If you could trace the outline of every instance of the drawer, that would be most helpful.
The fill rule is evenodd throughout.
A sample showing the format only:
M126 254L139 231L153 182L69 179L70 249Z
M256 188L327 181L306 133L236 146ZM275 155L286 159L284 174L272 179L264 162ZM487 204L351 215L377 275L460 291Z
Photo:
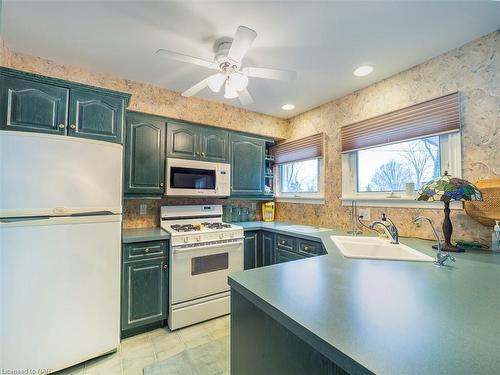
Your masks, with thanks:
M319 255L324 254L323 249L321 243L310 241L299 239L298 242L299 242L298 247L299 253L310 256Z
M145 242L129 243L123 244L123 260L126 261L137 260L155 257L167 256L168 250L168 241L148 241L150 242Z
M276 252L276 263L281 263L302 259L306 256L302 256L296 253L290 252L286 250L282 250L278 249Z
M282 249L290 251L296 251L296 242L295 238L289 236L278 234L276 236L276 247Z

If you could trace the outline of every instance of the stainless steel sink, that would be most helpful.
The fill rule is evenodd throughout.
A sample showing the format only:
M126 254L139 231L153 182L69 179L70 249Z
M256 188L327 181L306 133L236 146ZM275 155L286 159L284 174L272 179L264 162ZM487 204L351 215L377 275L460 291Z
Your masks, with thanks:
M433 258L404 244L391 244L388 240L375 237L359 237L337 236L330 236L332 240L346 258L376 259L383 260L398 260L409 261L434 262Z

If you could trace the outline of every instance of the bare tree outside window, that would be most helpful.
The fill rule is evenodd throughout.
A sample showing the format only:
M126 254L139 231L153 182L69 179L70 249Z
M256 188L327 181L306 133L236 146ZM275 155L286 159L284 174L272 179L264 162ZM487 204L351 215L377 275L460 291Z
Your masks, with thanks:
M440 163L439 136L433 137L394 144L376 147L370 149L358 151L358 192L395 191L404 191L406 183L413 182L418 190L424 183L440 175Z
M318 159L310 159L281 165L281 192L288 193L314 193L318 192L318 182L319 176L318 163Z

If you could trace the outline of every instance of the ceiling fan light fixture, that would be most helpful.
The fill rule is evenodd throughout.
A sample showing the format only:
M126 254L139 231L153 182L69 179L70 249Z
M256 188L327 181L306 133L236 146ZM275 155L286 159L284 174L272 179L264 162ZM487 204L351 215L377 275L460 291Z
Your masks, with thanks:
M211 90L216 93L220 92L221 88L225 81L227 77L223 74L221 73L217 73L207 78L207 84L210 89Z
M248 78L246 75L239 73L234 73L229 76L232 85L236 91L241 91L245 89L248 85Z
M226 82L225 87L225 91L224 98L229 99L237 98L238 97L238 93L232 83L230 79L227 79Z
M369 65L363 65L354 70L353 74L356 76L360 77L365 76L371 73L372 73L373 69L374 69L373 66Z

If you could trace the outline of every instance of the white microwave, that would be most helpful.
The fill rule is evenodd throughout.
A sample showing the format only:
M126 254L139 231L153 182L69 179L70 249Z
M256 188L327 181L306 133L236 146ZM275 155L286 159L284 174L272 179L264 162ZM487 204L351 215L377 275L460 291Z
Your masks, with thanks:
M230 164L170 158L167 159L166 182L166 196L191 196L225 197L230 195Z

